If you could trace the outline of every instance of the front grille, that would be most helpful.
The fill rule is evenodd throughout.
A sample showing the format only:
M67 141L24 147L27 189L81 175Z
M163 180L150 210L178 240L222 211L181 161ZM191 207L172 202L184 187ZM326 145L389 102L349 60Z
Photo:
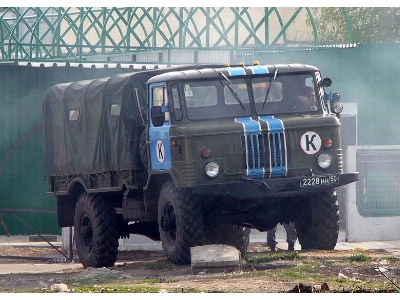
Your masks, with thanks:
M260 135L258 134L249 134L251 135L247 135L247 143L245 142L246 144L245 149L249 149L250 150L245 152L247 152L247 159L246 161L246 156L244 160L246 165L245 164L245 169L257 169L261 168L260 161ZM245 137L242 138L245 139Z
M286 153L285 152L284 134L281 132L279 133L270 133L269 136L270 142L271 140L270 152L272 168L277 168L286 167L285 160Z
M248 134L242 137L243 157L244 167L247 171L248 176L253 177L274 177L286 175L286 149L284 133L282 132L272 132L265 134L260 134L256 133Z

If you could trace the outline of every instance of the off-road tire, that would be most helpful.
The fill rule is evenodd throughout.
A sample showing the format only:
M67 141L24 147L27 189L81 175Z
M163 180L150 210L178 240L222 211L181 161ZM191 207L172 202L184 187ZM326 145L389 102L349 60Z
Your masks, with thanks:
M302 206L298 218L295 222L295 226L297 233L299 242L302 250L308 250L312 249L323 250L333 250L337 243L339 232L339 211L337 195L335 190L328 190L309 197Z
M84 193L79 198L75 209L74 230L74 238L79 259L84 268L91 267L97 268L114 266L117 259L118 251L118 240L119 236L117 215L112 202L106 199L106 195L100 194L88 194Z
M201 206L196 197L193 197L190 189L175 188L174 184L169 181L164 184L160 192L158 208L158 220L160 237L165 254L169 262L179 265L190 264L191 260L190 253L190 248L196 246L203 245L202 239L204 230L203 223L203 219L201 211Z

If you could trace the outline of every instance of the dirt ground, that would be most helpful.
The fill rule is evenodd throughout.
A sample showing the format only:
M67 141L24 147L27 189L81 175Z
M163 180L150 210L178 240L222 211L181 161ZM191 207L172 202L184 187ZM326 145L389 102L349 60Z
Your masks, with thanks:
M366 293L393 293L399 291L400 282L400 257L395 253L383 250L301 251L292 252L281 250L274 253L264 246L251 243L248 254L241 259L240 268L232 271L227 270L192 272L191 265L179 266L168 263L163 255L147 255L142 252L121 252L115 267L97 269L80 267L73 269L64 268L61 272L41 272L37 274L0 274L0 293L37 292L68 292L73 293L96 292L186 293L283 293L287 292L298 293L351 293L359 292ZM51 264L60 263L59 259L54 259L58 253L55 249L44 248L0 246L0 268L6 268L12 264Z

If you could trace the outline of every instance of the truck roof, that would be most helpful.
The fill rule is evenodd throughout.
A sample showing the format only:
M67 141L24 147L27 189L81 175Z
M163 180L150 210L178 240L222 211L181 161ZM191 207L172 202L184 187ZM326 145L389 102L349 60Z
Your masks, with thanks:
M151 83L175 80L187 80L203 78L217 78L221 72L226 76L231 77L229 76L249 75L273 73L277 70L279 74L286 73L296 73L310 71L318 71L319 69L311 65L301 64L295 63L297 64L278 64L260 65L258 64L250 66L233 66L235 67L227 66L204 66L201 68L193 68L178 70L170 70L162 74L157 75L150 78L147 83Z

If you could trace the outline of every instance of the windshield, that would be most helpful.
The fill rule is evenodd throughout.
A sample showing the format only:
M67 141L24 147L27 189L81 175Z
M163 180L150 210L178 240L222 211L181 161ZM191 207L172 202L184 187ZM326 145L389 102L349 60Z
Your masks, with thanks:
M251 84L254 96L256 112L259 115L283 113L301 113L312 112L318 110L319 106L315 89L315 82L313 74L304 74L296 75L292 74L288 75L279 75L279 71L275 79L271 76L255 77L251 79Z
M189 119L194 120L209 119L231 117L237 117L250 116L251 112L249 100L249 95L246 83L244 79L229 79L229 81L222 78L216 82L216 80L187 82L184 85L184 93L188 116Z
M216 78L204 80L188 81L183 84L183 92L184 98L182 102L186 104L187 119L194 120L225 118L250 117L253 109L253 115L296 114L312 113L320 109L319 96L318 97L319 90L315 88L317 85L315 81L314 73L298 74L290 74L282 75L278 72L275 74L269 74L236 78L222 76L216 80Z

